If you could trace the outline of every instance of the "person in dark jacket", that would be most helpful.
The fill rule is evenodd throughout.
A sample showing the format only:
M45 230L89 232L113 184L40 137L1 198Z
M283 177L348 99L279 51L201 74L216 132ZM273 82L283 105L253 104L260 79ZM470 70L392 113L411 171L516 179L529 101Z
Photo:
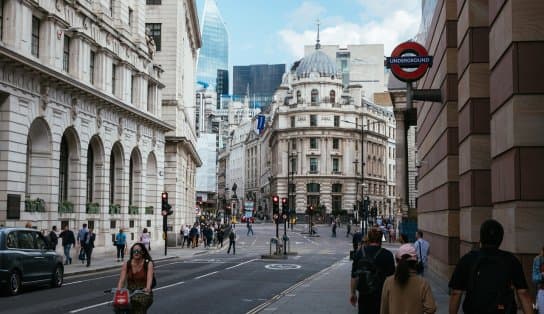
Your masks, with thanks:
M51 247L52 250L56 250L56 246L58 245L58 243L57 227L53 226L52 229L48 235Z
M88 233L87 233L83 242L85 252L87 260L87 265L85 266L89 267L91 263L91 257L94 246L94 242L96 238L96 236L92 228L89 228Z
M72 264L72 259L70 255L70 250L73 245L75 245L75 236L73 232L69 229L68 225L66 225L61 233L59 237L62 239L62 244L64 249L65 261L64 265Z

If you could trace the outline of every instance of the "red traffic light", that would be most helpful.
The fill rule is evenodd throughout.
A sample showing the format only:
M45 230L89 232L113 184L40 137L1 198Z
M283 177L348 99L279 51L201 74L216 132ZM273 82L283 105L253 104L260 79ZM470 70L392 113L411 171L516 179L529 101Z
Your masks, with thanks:
M282 203L283 205L287 204L287 198L282 198Z
M168 200L168 193L166 192L162 192L161 197L163 200Z
M274 204L278 204L279 202L279 197L276 195L274 195L272 199L273 199L273 202Z

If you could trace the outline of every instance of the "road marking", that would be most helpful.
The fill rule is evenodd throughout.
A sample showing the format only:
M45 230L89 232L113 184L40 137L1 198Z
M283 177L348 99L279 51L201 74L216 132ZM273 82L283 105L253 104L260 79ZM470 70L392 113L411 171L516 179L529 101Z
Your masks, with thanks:
M195 279L200 279L214 274L218 273L218 271L214 271L216 272L212 272L198 277L195 277Z
M287 270L300 269L301 267L301 265L293 264L268 264L264 266L266 267L264 268L271 270Z
M249 260L245 262L243 262L239 264L226 268L227 270L235 268L245 264L249 263L253 261L255 261L258 259L251 259L253 260Z
M77 309L71 311L68 313L76 313L81 312L98 307L106 305L112 303L112 301L106 301L108 302L104 302ZM161 290L175 286L180 285L186 283L182 281L183 282L179 282L172 284L153 289L153 291L157 291Z
M91 281L107 278L114 277L118 277L119 275L120 274L115 274L113 275L105 276L94 278L82 280L72 282L64 283L63 282L63 286L73 285L74 284L78 284Z

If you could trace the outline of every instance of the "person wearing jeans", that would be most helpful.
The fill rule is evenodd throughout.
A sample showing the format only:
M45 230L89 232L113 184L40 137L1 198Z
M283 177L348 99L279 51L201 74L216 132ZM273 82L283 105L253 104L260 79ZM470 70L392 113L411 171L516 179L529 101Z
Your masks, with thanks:
M70 230L68 226L65 226L63 230L59 236L62 240L62 244L64 249L65 261L65 265L71 264L72 263L72 259L70 255L70 251L71 247L75 244L75 237L74 233Z
M121 228L115 238L115 242L117 250L117 262L122 261L124 260L124 256L126 245L126 235L125 235L123 230Z

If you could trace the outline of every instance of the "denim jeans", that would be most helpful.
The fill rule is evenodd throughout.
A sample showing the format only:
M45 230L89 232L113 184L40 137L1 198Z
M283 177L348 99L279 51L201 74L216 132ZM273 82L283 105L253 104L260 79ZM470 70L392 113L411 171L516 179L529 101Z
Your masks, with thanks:
M66 244L68 245L63 245L65 258L65 264L71 263L72 259L70 256L70 254L71 244Z

